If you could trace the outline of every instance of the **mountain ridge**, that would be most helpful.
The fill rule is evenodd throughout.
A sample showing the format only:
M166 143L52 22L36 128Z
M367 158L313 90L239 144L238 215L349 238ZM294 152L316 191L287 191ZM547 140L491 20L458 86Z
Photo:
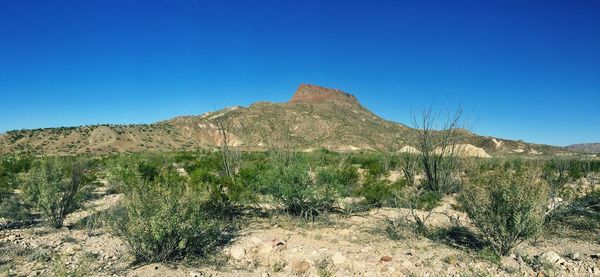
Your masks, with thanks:
M414 147L416 138L416 131L404 125L381 118L363 106L354 95L340 90L302 83L287 103L257 102L246 107L236 106L198 115L180 116L151 124L133 125L97 125L76 127L10 131L0 137L0 153L8 153L16 151L30 151L37 154L63 155L68 154L155 151L185 151L218 146L222 139L219 126L227 122L226 131L233 146L251 150L262 150L272 147L287 147L302 151L312 151L319 148L324 148L335 151L369 150L376 151L400 151L407 146ZM563 151L561 148L476 135L468 132L461 132L461 143L475 147L474 151L493 154L537 155Z
M578 144L575 144L567 146L564 148L570 151L581 153L595 154L599 154L600 152L600 143L582 143Z

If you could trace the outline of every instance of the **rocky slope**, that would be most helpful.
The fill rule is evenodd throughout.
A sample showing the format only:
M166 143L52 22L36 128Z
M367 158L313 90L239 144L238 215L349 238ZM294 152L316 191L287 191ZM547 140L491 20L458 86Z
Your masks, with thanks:
M336 151L371 150L397 151L414 144L416 134L415 130L401 124L382 119L361 105L355 96L340 90L302 84L288 103L259 102L246 107L233 107L196 116L183 116L153 124L143 125L104 125L12 131L0 136L0 154L18 151L30 151L36 154L56 154L99 153L192 150L220 145L223 137L219 131L219 126L223 126L231 145L250 150L262 150L271 147L285 147L303 151L310 151L320 148L325 148ZM480 136L464 131L461 135L463 147L478 156L485 157L490 155L523 154L539 155L564 151L559 148Z
M581 153L598 154L600 153L600 143L586 143L582 144L576 144L567 146L564 148L570 151Z

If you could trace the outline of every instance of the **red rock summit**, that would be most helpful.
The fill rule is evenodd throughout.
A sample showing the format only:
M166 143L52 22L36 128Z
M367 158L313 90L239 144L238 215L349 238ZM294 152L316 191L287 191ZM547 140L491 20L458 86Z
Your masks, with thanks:
M327 88L315 85L305 84L301 84L296 91L289 103L317 103L327 101L343 102L347 103L358 104L356 97L339 89L335 89Z

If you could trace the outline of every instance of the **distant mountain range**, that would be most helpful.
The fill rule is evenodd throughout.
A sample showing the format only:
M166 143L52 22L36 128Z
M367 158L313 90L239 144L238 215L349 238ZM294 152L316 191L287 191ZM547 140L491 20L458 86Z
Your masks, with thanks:
M593 154L600 154L600 143L585 143L581 144L577 144L566 146L565 149L575 152Z
M0 153L8 153L16 151L28 151L38 154L62 155L84 153L98 153L193 150L218 146L223 138L219 126L223 126L231 145L249 150L262 150L272 147L288 147L300 151L311 151L321 148L337 151L373 150L378 151L402 151L411 152L415 150L416 130L402 124L382 119L360 104L356 97L340 90L304 84L299 86L290 101L285 103L258 102L247 107L233 107L194 116L182 116L152 124L140 125L102 125L10 131L0 137ZM464 155L484 157L503 155L536 155L562 153L569 153L562 148L482 136L464 131L459 134Z

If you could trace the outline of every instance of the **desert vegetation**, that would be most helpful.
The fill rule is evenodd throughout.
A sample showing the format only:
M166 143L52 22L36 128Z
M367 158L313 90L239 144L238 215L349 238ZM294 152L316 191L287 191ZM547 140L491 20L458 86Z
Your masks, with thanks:
M453 184L451 190L441 189L427 176L428 154L339 153L322 150L311 153L284 151L230 153L227 148L213 151L170 153L146 153L97 157L41 157L19 156L3 157L1 165L2 189L2 216L5 220L4 229L46 224L52 228L61 228L69 214L85 208L84 202L93 200L92 191L104 187L105 194L120 195L119 202L103 215L103 226L122 241L130 252L134 264L209 258L228 246L245 224L262 217L287 217L298 226L330 224L332 218L354 216L375 209L395 209L406 212L404 217L393 216L380 223L381 234L394 242L421 236L445 244L450 241L465 251L474 251L476 257L514 255L514 248L524 243L532 243L542 237L569 237L599 243L596 231L600 223L598 190L593 186L581 186L581 180L598 178L599 160L568 159L528 160L510 158L500 159L454 158L452 167L438 166L436 174L448 179L443 184ZM457 200L456 210L465 212L463 220L447 215L450 228L429 222L437 214L433 210L449 197ZM323 256L316 265L320 274L334 267ZM10 265L4 264L5 270L10 270ZM435 159L447 159L446 155Z
M568 237L584 242L597 244L600 240L597 234L600 223L599 194L596 181L600 172L600 160L577 158L522 159L513 157L486 159L439 155L431 151L395 154L375 152L338 153L322 149L309 153L278 149L262 152L239 152L224 145L218 149L189 152L124 154L100 156L56 157L6 156L0 161L0 170L3 230L16 230L46 225L53 229L66 226L70 229L87 228L87 234L92 234L94 229L101 229L123 242L132 258L129 264L199 260L213 260L254 222L274 220L288 222L292 228L318 228L335 225L336 220L367 215L375 211L392 211L389 216L375 224L372 232L392 244L406 240L423 239L458 249L475 260L493 264L499 263L500 257L518 254L530 270L549 273L557 272L543 266L544 260L515 252L521 245L531 245L539 240ZM73 213L89 210L88 203L112 195L118 198L114 205L102 212L94 211L78 222L64 222ZM341 264L331 262L332 256L323 256L314 261L315 272L322 276L331 276ZM4 272L15 272L14 265L6 261L24 253L5 251L2 255ZM286 266L297 270L291 262L276 261L269 267L283 271ZM451 212L439 211L450 199L456 200ZM79 270L74 264L61 269ZM61 261L55 257L41 261ZM9 242L5 240L2 247L8 247Z

